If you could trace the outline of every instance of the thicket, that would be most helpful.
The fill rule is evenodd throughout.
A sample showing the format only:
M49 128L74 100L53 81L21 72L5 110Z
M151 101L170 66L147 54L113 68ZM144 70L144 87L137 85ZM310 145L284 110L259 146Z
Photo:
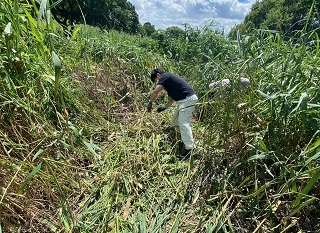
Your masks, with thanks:
M299 39L300 32L307 29L305 36L312 36L312 32L315 31L319 34L319 16L320 2L317 0L296 0L293 5L293 0L264 0L262 1L258 1L252 5L250 12L246 16L243 22L232 28L228 36L231 38L236 38L238 30L242 33L247 34L253 30L258 29L273 30L281 33L283 38L286 40L291 40L295 38ZM312 40L316 38L308 38Z
M0 232L294 232L315 232L320 229L319 212L320 141L319 136L319 60L320 46L317 40L310 43L301 30L301 44L295 40L283 41L281 34L268 31L257 31L249 35L239 35L236 41L227 40L210 25L200 28L185 28L188 38L162 38L161 45L157 39L104 31L83 25L67 30L53 21L44 0L39 10L33 5L21 4L17 1L5 0L0 3L0 27L1 31L0 54L0 143ZM153 87L149 79L150 70L157 66L182 76L194 86L200 99L193 122L196 147L189 161L176 160L179 138L178 133L168 129L172 112L146 114L144 106ZM231 87L215 94L213 99L207 84L223 78L231 79ZM237 83L238 77L247 77L252 82L247 90L238 89ZM178 50L180 59L177 64L171 58ZM160 104L168 97L161 95L156 104ZM37 19L30 14L31 9L38 15Z

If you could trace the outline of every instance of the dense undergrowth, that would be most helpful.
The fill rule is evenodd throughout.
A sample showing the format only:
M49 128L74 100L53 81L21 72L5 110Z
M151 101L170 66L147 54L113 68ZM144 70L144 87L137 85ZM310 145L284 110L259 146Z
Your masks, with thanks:
M0 4L1 37L0 52L0 105L0 232L316 232L320 229L319 196L320 156L319 123L319 42L307 43L307 32L301 32L301 43L283 41L278 33L258 30L254 35L239 35L238 41L228 41L209 26L202 28L186 28L189 39L177 41L169 38L160 45L155 39L115 32L106 32L84 25L65 30L51 19L44 0L39 11L31 5L6 0ZM190 160L182 161L176 159L179 141L179 133L168 128L173 109L162 114L146 113L144 106L153 87L149 79L150 69L160 67L183 76L194 86L200 99L193 121L194 136L197 144ZM232 83L231 87L215 94L215 99L208 89L209 82L228 77ZM250 77L251 85L246 91L237 86L238 77ZM170 51L179 51L180 59L178 65L173 62ZM160 105L168 98L163 94L156 102Z

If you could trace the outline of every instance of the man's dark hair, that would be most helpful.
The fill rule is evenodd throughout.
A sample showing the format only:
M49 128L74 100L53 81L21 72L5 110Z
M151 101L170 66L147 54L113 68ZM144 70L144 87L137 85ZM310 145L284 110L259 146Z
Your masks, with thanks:
M152 69L151 76L151 81L154 82L154 80L157 76L158 72L160 74L162 74L166 72L160 69L161 68L157 68L153 70Z

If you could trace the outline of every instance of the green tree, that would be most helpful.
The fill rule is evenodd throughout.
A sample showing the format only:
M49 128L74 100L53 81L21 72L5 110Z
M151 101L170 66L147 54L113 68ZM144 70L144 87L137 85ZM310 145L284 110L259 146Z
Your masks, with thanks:
M261 27L262 23L266 21L268 17L270 12L274 9L278 9L281 7L283 0L265 0L263 1L259 1L254 4L253 5L251 11L245 18L245 22L251 21L250 22L255 26L253 27L259 28Z
M155 26L150 23L151 22L146 22L146 24L145 22L141 28L141 32L143 34L141 35L150 36L155 32L156 32Z
M105 17L105 25L107 25L107 29L116 29L114 30L129 32L134 33L138 32L139 27L139 23L138 16L135 10L135 8L131 3L126 0L105 0L106 2L106 8L107 10L104 15Z
M166 27L165 32L168 37L175 38L184 38L185 36L185 31L182 29L178 27L174 26L172 27L167 28Z
M80 23L85 23L89 25L96 26L107 29L107 30L112 29L125 32L134 33L138 32L139 24L139 19L134 7L131 3L126 0L67 0L63 1L58 4L54 4L54 0L51 0L53 5L52 9L52 13L56 20L61 24L66 26L75 24Z
M314 0L265 0L254 3L250 12L245 18L243 23L231 29L229 36L230 38L235 39L236 37L236 31L240 31L241 34L245 34L249 32L253 29L263 29L276 30L280 32L288 37L294 36L296 32L302 30L304 27L308 31L315 30L319 32L319 17L320 1ZM310 12L310 16L312 17L308 17ZM306 24L309 27L305 27ZM314 7L312 9L313 3Z
M85 4L76 0L67 0L69 1L64 1L59 4L54 4L54 1L51 1L52 8L51 9L52 14L55 19L56 20L61 24L66 26L70 24L70 25L79 23L84 21L83 15L81 14L81 10L82 10L86 9Z
M289 17L286 30L289 31L289 30L293 32L302 30L305 26L306 25L306 29L310 31L311 30L317 30L319 34L319 21L320 1L318 0L301 0L297 1L289 0L284 0L283 5L283 6ZM308 22L307 23L309 13L311 13L310 21ZM314 2L314 7L312 10L311 8L313 4Z
M264 1L259 1L252 5L250 13L245 17L244 22L231 29L229 36L234 39L236 38L236 31L240 31L241 34L246 34L253 29L268 29L277 30L279 25L278 20L282 18L281 13L283 8L282 5L283 0L262 0ZM274 16L279 16L277 17Z

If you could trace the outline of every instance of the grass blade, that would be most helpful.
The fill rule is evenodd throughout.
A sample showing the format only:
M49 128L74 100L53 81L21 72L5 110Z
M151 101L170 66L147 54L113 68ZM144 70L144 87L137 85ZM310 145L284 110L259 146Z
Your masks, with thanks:
M21 186L18 191L18 194L22 194L29 182L39 171L43 167L44 163L43 160L37 167L33 169L33 170L28 176Z
M308 194L309 192L315 185L317 183L320 176L320 170L319 167L317 171L309 181L305 187L304 187L302 191L299 195L295 200L293 203L293 205L294 207L300 204L302 197Z

